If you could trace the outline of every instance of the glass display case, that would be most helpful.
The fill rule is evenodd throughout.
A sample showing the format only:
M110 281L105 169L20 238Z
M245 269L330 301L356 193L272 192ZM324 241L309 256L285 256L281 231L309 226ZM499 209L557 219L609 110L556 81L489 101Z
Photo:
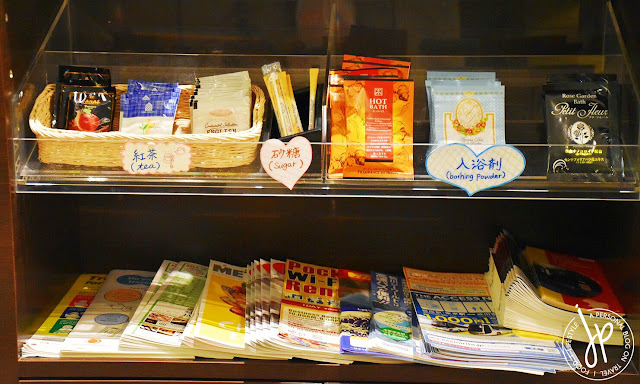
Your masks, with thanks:
M442 272L486 272L489 246L501 228L507 228L532 245L599 260L625 310L632 329L640 336L640 259L637 254L640 211L640 83L631 65L612 2L603 0L448 1L372 0L220 0L209 2L114 0L108 2L63 0L31 64L12 95L9 131L12 234L7 236L16 249L6 259L16 299L8 304L16 314L17 348L35 332L79 273L106 273L114 269L156 270L165 258L208 264L210 258L241 266L257 258L289 258L331 267L401 273L403 266ZM56 83L59 64L110 68L113 84L126 84L129 79L177 82L187 88L196 77L248 70L253 83L267 93L260 66L277 61L290 75L294 92L308 93L310 67L320 68L314 124L318 130L304 134L310 141L313 162L291 191L268 175L260 163L260 151L266 140L281 137L268 95L262 114L252 122L261 132L251 139L209 137L198 143L187 133L159 140L184 144L203 158L218 159L216 154L243 151L235 166L192 164L186 172L135 175L125 169L121 155L127 143L150 143L152 138L121 135L79 135L71 131L51 129L52 84ZM291 361L233 360L60 359L7 356L22 383L140 382L169 383L219 382L276 383L311 382L433 382L446 383L511 381L526 383L574 382L577 378L572 371L539 377L519 373L445 368L418 364L328 364L295 359ZM332 149L327 85L329 70L340 68L344 53L411 60L411 77L415 83L413 162L413 177L404 179L333 178L329 173ZM426 73L430 70L495 72L505 86L506 143L523 153L527 164L521 175L509 183L468 196L465 191L431 177L424 163L438 145L429 142L431 126L425 86ZM614 73L621 85L620 144L598 146L620 152L623 160L615 166L616 181L552 180L548 177L549 149L565 145L548 143L542 88L551 73ZM637 360L612 382L637 382Z
M159 23L157 13L117 2L104 6L100 13L92 12L93 6L71 1L63 5L14 100L13 129L16 189L19 193L48 191L165 193L357 196L464 197L464 191L430 177L425 165L426 156L439 145L429 142L429 110L424 86L427 70L472 71L493 71L505 86L506 143L520 150L527 161L523 174L515 180L497 188L476 194L480 197L638 199L638 87L630 71L629 63L612 8L607 2L538 5L526 3L518 8L519 18L506 17L511 6L500 3L498 15L471 1L447 5L429 5L427 21L415 15L424 14L424 5L396 1L298 2L275 2L260 5L288 21L252 18L258 11L233 2L220 8L195 10L184 4L169 3L160 8L177 15L166 23ZM192 84L197 76L248 70L254 84L266 90L260 66L277 60L290 74L294 90L302 90L309 85L309 67L320 68L316 126L323 130L312 137L312 165L291 192L268 176L261 167L258 154L264 141L279 135L268 101L259 138L247 142L239 136L211 137L198 141L188 134L170 138L192 146L194 155L220 159L237 150L250 153L235 166L207 165L195 161L185 173L146 175L125 172L119 155L127 142L144 142L151 138L121 135L84 134L50 129L51 95L42 94L46 84L56 83L58 65L83 65L110 68L114 84L125 84L129 78ZM327 177L332 144L327 99L327 70L340 68L343 53L392 56L411 61L411 76L415 85L414 116L414 139L409 151L413 158L413 177L401 179L334 179ZM567 179L559 182L548 178L549 152L566 145L548 142L544 118L542 88L548 75L567 73L615 73L621 85L620 143L603 145L604 151L620 151L623 161L612 164L615 181L595 182ZM206 22L195 14L228 14L220 20ZM539 10L555 7L554 18Z

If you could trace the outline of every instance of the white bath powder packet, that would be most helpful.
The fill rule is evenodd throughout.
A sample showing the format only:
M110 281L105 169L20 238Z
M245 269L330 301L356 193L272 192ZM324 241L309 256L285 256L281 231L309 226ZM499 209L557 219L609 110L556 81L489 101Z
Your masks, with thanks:
M432 108L433 114L431 132L431 141L435 144L462 143L470 146L486 146L498 144L505 144L505 114L504 109L505 91L503 85L467 86L432 86Z

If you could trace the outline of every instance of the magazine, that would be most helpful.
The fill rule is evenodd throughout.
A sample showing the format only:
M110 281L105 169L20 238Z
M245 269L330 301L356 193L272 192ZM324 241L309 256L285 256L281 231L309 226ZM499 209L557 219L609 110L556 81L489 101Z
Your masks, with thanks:
M371 287L371 277L370 273L359 272L350 270L340 269L338 273L339 285L340 311L340 353L367 353L367 344L372 313L372 309L370 293Z
M414 362L445 367L462 368L470 368L520 372L524 373L542 375L550 371L538 369L534 369L512 363L499 361L481 361L481 362L441 355L437 350L425 342L420 329L415 311L412 312L412 339L414 343Z
M569 369L565 359L567 351L559 338L527 332L522 332L502 327L498 322L496 314L492 310L492 304L488 286L484 275L467 273L441 273L422 271L405 267L404 270L418 320L425 342L440 355L478 361L497 361L515 363L528 368L549 371Z
M377 272L371 272L371 279L372 317L367 347L367 351L379 352L411 360L414 354L414 344L411 338L411 305L407 287L403 277Z
M269 307L270 313L270 323L269 341L277 337L278 333L280 314L280 310L284 280L284 276L285 262L275 259L271 259L270 266L271 264L270 275L270 303Z
M241 351L245 351L245 311L247 304L244 283L246 268L211 260L209 266L206 289L200 304L201 308L201 313L195 328L195 345L207 344L217 346L221 348Z
M263 312L262 305L262 265L260 260L254 260L254 272L255 276L253 282L253 296L255 312L252 321L253 326L252 343L254 347L258 347L262 340L262 310Z
M289 343L315 349L338 353L340 349L339 306L337 269L330 268L298 262L293 260L287 260L280 314L279 335Z
M258 344L258 349L247 344L246 326L247 300L248 291L246 287L247 269L212 260L210 263L206 286L199 304L199 309L193 333L193 345L197 356L209 357L213 353L223 353L233 357L269 359L289 359L291 355L265 349Z
M261 259L260 262L260 273L261 295L261 310L262 314L261 321L261 326L262 332L260 338L260 342L265 342L268 340L270 328L270 287L271 265L269 261Z
M597 307L611 310L623 316L624 311L614 294L600 266L596 261L579 258L532 247L521 247L512 235L505 231L498 236L491 252L488 271L486 277L499 322L509 327L553 335L561 337L567 324L575 317L578 307L586 314L592 313L596 316L591 320L601 328L609 321L604 317L597 316ZM613 333L605 344L623 345L623 330L614 326ZM573 339L589 343L589 338L584 329L580 328L573 333Z
M340 269L338 273L339 283L340 311L340 353L350 355L353 360L382 363L398 363L397 356L370 350L370 329L372 313L371 290L371 274L362 272Z
M246 293L247 306L245 316L246 328L245 339L245 343L249 348L254 349L253 339L255 336L255 321L256 305L255 296L256 270L255 261L252 261L246 268L248 274L246 284Z
M149 301L166 280L171 272L175 269L178 263L170 260L164 260L154 277L146 292L127 327L123 333L120 344L121 348L130 346L133 347L138 345L137 338L132 336L137 326L143 319L145 309Z

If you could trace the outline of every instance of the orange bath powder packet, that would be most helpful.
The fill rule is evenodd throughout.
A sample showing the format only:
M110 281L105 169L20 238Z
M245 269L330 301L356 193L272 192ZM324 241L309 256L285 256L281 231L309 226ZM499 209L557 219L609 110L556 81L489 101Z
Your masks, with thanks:
M385 67L391 69L393 68L400 72L400 79L408 79L409 77L411 62L409 61L398 60L382 58L359 56L345 54L343 57L342 70L352 70L373 68L380 67Z
M345 79L343 85L344 89L347 144L346 160L343 172L343 177L360 178L413 178L413 124L414 84L412 80L377 80Z
M329 178L342 178L344 165L346 162L347 138L345 108L344 89L342 85L329 85L329 104L331 124L331 145L328 152L329 156L328 175Z
M345 105L344 90L343 86L344 76L355 74L361 76L367 76L373 78L399 78L399 72L393 68L369 68L371 69L347 71L349 70L335 70L329 71L329 78L328 101L331 125L330 124L331 145L328 151L329 160L328 173L328 178L343 178L343 169L347 159L347 132L345 110Z

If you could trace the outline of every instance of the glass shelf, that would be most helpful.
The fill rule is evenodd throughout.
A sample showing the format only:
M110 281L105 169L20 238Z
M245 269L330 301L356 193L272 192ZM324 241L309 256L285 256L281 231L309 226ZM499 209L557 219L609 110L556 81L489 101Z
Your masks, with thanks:
M430 125L424 82L427 70L456 70L493 71L505 86L506 141L524 153L527 165L521 177L503 186L476 193L473 198L594 199L640 200L639 164L640 100L610 4L588 10L597 20L586 28L573 10L582 8L577 3L566 5L567 20L548 21L545 28L530 26L546 20L543 15L532 13L529 27L521 29L515 20L495 28L484 26L476 32L498 45L479 44L479 37L471 36L467 26L455 24L459 30L457 37L408 17L415 11L410 3L391 1L356 1L342 8L332 1L321 2L326 22L299 23L308 3L271 1L270 6L289 9L291 20L282 24L261 24L261 20L223 21L215 28L202 24L190 7L167 1L164 8L184 12L176 24L158 25L145 15L134 23L122 12L121 5L109 5L103 14L87 18L89 10L82 2L66 1L62 6L30 70L13 99L12 121L16 192L21 193L93 193L316 196L435 197L466 198L465 192L446 183L432 179L425 170L425 157L435 146L428 144ZM291 76L294 91L308 87L308 68L320 67L318 106L316 112L316 126L323 129L311 138L314 162L292 191L269 177L260 166L259 156L236 168L192 168L187 172L169 175L131 175L118 166L106 167L67 165L41 158L43 146L79 146L83 140L36 137L30 128L29 114L38 96L47 84L55 83L58 65L67 64L105 67L111 69L113 84L126 83L130 78L192 84L194 77L245 70L249 71L253 83L265 89L260 66L277 60ZM327 172L331 150L326 83L327 69L340 68L342 56L360 43L365 45L362 32L377 28L376 33L389 33L370 54L391 55L411 61L411 77L415 83L413 159L414 175L412 180L388 179L333 179ZM621 177L614 182L595 182L580 180L552 181L547 178L548 146L543 110L542 88L549 73L602 72L616 74L622 86L620 135L623 144L615 148L624 154L624 164L615 170ZM404 22L386 29L367 18L363 10L373 6L407 16ZM265 139L279 136L268 107L263 122L263 133L259 142L218 144L254 149L257 155ZM80 33L88 27L102 31L92 44ZM357 16L359 28L341 29L352 13ZM393 51L390 40L399 33L403 38L401 51ZM240 3L230 2L223 12L234 12ZM134 4L128 10L144 15ZM164 42L171 53L159 49ZM433 8L434 12L449 12L445 9ZM465 10L456 9L462 19ZM113 139L103 143L113 145Z
M130 174L121 167L98 167L57 164L43 164L38 158L38 142L59 144L60 140L15 139L15 146L24 147L30 154L20 168L17 180L17 191L21 193L46 192L164 194L233 195L326 196L426 197L467 197L465 192L444 182L432 178L426 171L425 158L438 146L427 144L415 144L411 146L414 159L414 178L394 179L334 178L326 173L324 163L332 145L325 143L311 143L313 159L309 169L291 191L267 175L259 163L259 156L248 165L234 168L193 168L186 172L151 175ZM476 193L474 197L601 199L638 199L638 169L630 166L615 171L621 176L614 181L592 181L576 179L549 179L547 175L547 155L549 148L558 146L522 144L513 146L525 156L527 162L523 174L515 180L496 188ZM614 146L624 154L625 165L636 164L631 160L638 158L638 146ZM251 145L259 153L263 143L227 143L222 145Z

